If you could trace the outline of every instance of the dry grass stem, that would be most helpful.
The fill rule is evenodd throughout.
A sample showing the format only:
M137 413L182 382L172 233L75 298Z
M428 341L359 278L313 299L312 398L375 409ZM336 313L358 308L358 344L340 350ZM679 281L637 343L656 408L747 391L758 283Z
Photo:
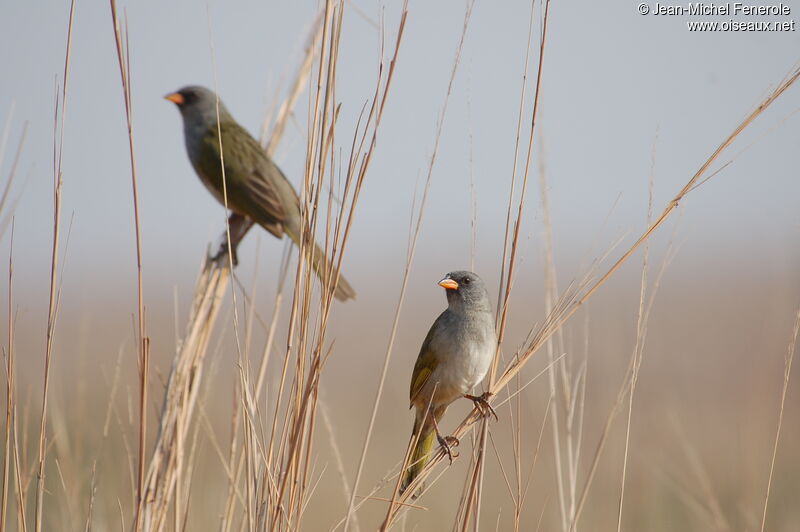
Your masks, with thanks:
M594 294L666 220L679 204L688 194L722 152L759 116L789 88L795 83L800 75L800 68L791 73L754 109L712 153L692 177L667 205L661 213L627 251L598 279L590 283L588 278L581 283L569 287L539 330L524 349L519 357L509 363L489 391L495 395L505 388L527 363L535 352L539 350ZM453 432L453 436L460 439L470 432L474 424L480 419L477 410L473 409ZM440 450L433 457L419 477L419 482L423 481L445 456ZM627 388L623 386L616 404L608 418L603 433L607 433L614 416L620 405ZM591 483L587 482L576 507L576 518L578 517L586 498L586 489ZM607 437L602 435L594 457L600 456ZM397 500L403 502L410 495L406 494ZM570 528L574 527L577 520L573 519ZM589 479L593 475L590 470Z
M141 227L133 128L133 116L130 80L130 63L127 20L123 31L118 15L115 0L110 0L110 4L121 84L123 90L130 160L132 193L134 218L137 276L137 358L140 375L139 384L139 432L137 462L137 497L134 529L138 531L142 528L141 514L144 492L145 458L147 442L147 419L149 356L149 340L145 333L145 315L143 285Z
M344 525L344 531L348 530L349 524L355 510L355 500L356 494L365 463L371 437L382 395L389 364L391 357L412 264L414 260L417 242L420 234L432 178L448 102L456 72L463 43L463 34L457 51L456 58L451 74L443 108L438 120L433 150L429 164L424 190L415 224L412 215L413 233L410 235L403 277L399 294L380 378L369 423L367 427L354 483L353 493L350 499ZM399 47L407 15L407 1L402 10L400 27L397 38L395 50L395 57ZM393 497L390 503L388 512L391 513L395 498ZM390 524L386 522L381 527L386 528ZM466 21L463 29L466 31Z
M538 68L531 115L531 125L526 159L517 211L517 215L511 240L510 257L505 265L505 251L501 270L505 281L503 301L501 306L498 300L499 312L497 335L498 339L496 353L489 372L488 381L489 390L493 391L497 369L501 356L501 348L505 333L508 313L508 305L513 285L520 231L521 227L534 141L534 137L542 77L550 1L546 0L542 22L542 32L540 38ZM473 475L468 475L469 488L461 526L462 532L466 532L471 514L474 524L474 531L479 531L480 513L488 429L488 418L483 418L479 440L478 455L472 466ZM512 175L512 184L515 180L516 163ZM510 220L511 201L506 219ZM508 242L508 233L506 233L504 242ZM501 292L503 289L503 279L501 278ZM533 16L533 2L532 4L531 23ZM529 39L532 32L529 26ZM527 56L525 66L527 73Z
M763 508L760 531L764 532L767 518L767 513L770 494L773 479L774 469L783 421L785 404L791 373L792 363L796 347L798 332L800 332L800 310L798 310L796 316L791 338L787 350L785 358L783 383L776 431L770 464L769 474Z
M224 461L229 481L229 494L222 530L237 528L282 529L298 527L319 478L313 471L311 437L315 428L320 375L331 350L323 348L330 307L358 196L376 145L377 131L384 109L396 59L396 51L385 77L382 68L368 115L353 136L353 146L347 166L340 212L333 217L332 185L327 200L329 215L324 221L317 218L324 179L333 178L335 133L340 105L335 105L334 91L344 4L328 1L291 91L281 108L268 149L273 150L316 58L317 90L313 93L305 176L301 190L303 226L286 349L272 419L265 427L258 399L264 387L267 363L276 328L282 294L278 294L259 370L251 376L247 354L240 346L237 398L232 430L230 450ZM231 271L230 258L205 262L198 282L186 332L167 382L158 435L145 482L141 529L156 530L165 525L169 511L173 511L173 526L178 527L188 510L188 491L191 487L192 451L186 457L183 452L202 375L202 363ZM324 272L322 296L314 314L311 271L305 249L313 243L318 225L324 226L325 253L334 256L332 271ZM254 302L245 297L245 304L252 305L245 332L248 353L254 317ZM245 510L240 525L234 523L237 500ZM240 491L240 474L244 475L244 491ZM398 38L399 44L405 19L403 15ZM216 445L218 455L223 458L220 445ZM238 345L238 328L234 325Z
M195 406L203 371L202 364L216 319L227 288L230 272L224 260L212 261L206 259L197 282L184 337L172 365L160 414L159 426L155 447L149 461L145 481L141 525L144 530L157 530L165 523L178 477L178 461L181 457L178 451L182 448Z
M0 510L0 530L6 530L6 525L9 488L9 483L13 417L16 409L15 400L14 336L13 303L13 261L14 223L12 219L12 225L9 249L8 278L8 295L7 310L8 343L5 351L6 365L6 416L3 461L2 500Z
M44 504L46 453L48 445L47 430L47 414L50 374L55 328L57 316L57 297L59 289L57 283L60 235L63 145L71 50L75 3L73 0L71 4L67 33L62 92L60 96L60 121L59 117L59 97L57 93L54 117L54 142L53 225L53 231L50 273L50 283L43 385L39 435L35 525L36 532L41 532L43 524L43 508Z
M2 193L0 196L0 215L2 215L2 221L0 221L0 238L2 238L9 223L15 212L16 202L13 202L9 207L7 205L11 188L15 180L16 173L27 135L28 127L28 122L26 121L23 126L15 155ZM2 142L2 148L4 151L6 139L4 132L4 138ZM3 158L0 154L0 165L2 165Z

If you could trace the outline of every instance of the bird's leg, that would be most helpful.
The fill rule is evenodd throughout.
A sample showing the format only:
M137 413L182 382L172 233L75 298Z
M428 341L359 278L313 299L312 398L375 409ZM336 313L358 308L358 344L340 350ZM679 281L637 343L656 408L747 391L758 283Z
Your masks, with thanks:
M497 421L499 421L498 415L491 405L488 403L488 399L493 395L491 392L485 392L480 396L475 396L468 394L464 394L464 397L472 401L482 417L486 417L490 415L494 416Z
M434 415L433 421L437 439L442 448L452 464L454 457L458 457L458 453L454 453L451 448L459 445L459 440L453 436L442 436Z
M253 223L250 219L233 211L228 220L228 228L224 234L217 254L213 256L213 260L218 260L226 254L230 247L232 262L234 266L238 266L238 260L237 249L239 244L246 233L252 227ZM230 245L229 247L228 234L230 235Z

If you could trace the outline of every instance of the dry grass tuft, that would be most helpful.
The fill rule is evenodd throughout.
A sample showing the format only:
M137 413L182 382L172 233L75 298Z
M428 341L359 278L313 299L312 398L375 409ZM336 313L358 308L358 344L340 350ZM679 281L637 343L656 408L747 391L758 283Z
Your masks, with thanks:
M671 215L681 201L699 185L711 166L742 132L800 78L800 69L795 69L754 109L712 153L684 186L667 204L661 213L635 242L607 271L594 282L588 276L580 282L569 287L554 305L545 322L516 357L510 361L497 379L492 373L489 380L489 392L495 397L505 389L530 360L599 289L607 282ZM471 473L467 475L467 496L464 510L459 512L461 521L455 527L466 531L471 516L477 528L479 515L479 496L482 479L483 456L486 448L487 420L479 415L478 409L473 409L452 433L459 440L470 434L476 423L481 423L481 431L479 435L478 459L471 464ZM619 410L636 374L641 355L638 351L632 359L632 366L606 421L586 479L574 506L567 515L566 510L561 510L565 518L562 526L571 532L576 529L591 483L609 434L612 422ZM505 275L505 290L500 307L499 331L501 339L513 281L513 272L518 233L525 196L525 184L527 180L528 167L527 163L522 187L511 245L511 251ZM440 449L428 463L416 481L421 485L447 454ZM540 84L546 30L548 1L545 5L537 80ZM402 506L391 506L384 525L385 529L398 519ZM530 157L538 98L534 97L528 155L528 162ZM414 491L410 489L396 499L401 503L406 502ZM499 363L499 345L495 365Z
M291 260L291 245L286 246L269 320L259 314L256 295L233 272L231 249L254 224L232 218L224 226L228 252L202 259L189 313L166 373L151 370L145 299L127 20L109 0L127 129L136 249L137 308L134 325L138 379L126 389L122 341L104 412L100 450L91 449L69 425L69 412L49 398L66 239L61 235L62 160L75 1L69 13L62 86L56 88L53 157L53 230L50 254L48 310L40 416L32 414L31 390L18 389L14 221L11 191L27 129L25 125L0 201L0 239L10 226L7 313L8 338L5 348L6 402L0 530L27 530L29 519L37 532L52 522L105 530L118 520L121 531L188 530L204 512L204 497L219 497L216 520L206 525L221 531L307 529L320 523L309 515L324 496L331 530L412 528L411 515L435 509L437 501L409 500L424 482L426 494L448 470L440 464L447 454L439 449L411 487L400 496L397 490L415 441L410 441L404 457L384 449L380 476L365 491L371 449L377 447L381 411L409 281L424 220L446 118L475 3L469 0L434 136L424 187L412 206L404 272L368 419L349 420L359 430L341 429L322 393L328 364L341 358L327 328L334 312L334 295L363 188L375 153L409 15L406 1L390 38L382 20L373 22L381 37L367 102L352 106L337 97L346 11L359 10L344 0L324 0L307 38L306 47L287 92L262 126L262 146L273 155L303 92L308 89L308 128L300 193L302 228L297 261ZM653 180L651 176L646 229L600 276L600 257L583 277L559 287L544 155L534 162L534 142L542 143L538 123L551 2L532 0L504 227L496 319L499 340L487 384L495 406L510 422L507 440L473 408L451 434L472 447L462 451L466 473L455 494L452 529L464 532L490 522L498 529L546 528L545 512L562 532L578 531L591 492L597 494L599 473L615 444L614 423L624 411L625 427L619 436L620 476L611 478L613 518L619 532L634 505L628 479L636 463L629 457L637 442L641 391L637 392L654 301L673 251L672 242L653 276L649 240L689 194L721 172L710 170L736 139L800 77L800 69L793 70L720 144L657 216L653 216ZM587 399L589 316L585 316L582 351L574 346L565 325L644 246L635 317L635 343L624 351L624 373L611 392L610 407L598 414ZM524 342L506 337L518 278L531 171L539 164L540 209L543 216L545 318L542 324L526 324ZM663 485L706 526L727 529L735 527L700 455L678 425L683 454L698 485L689 490L667 472ZM777 460L800 321L798 310L784 363L782 387L765 493L758 492L761 532L766 529ZM214 423L217 373L212 353L222 350L230 324L236 351L229 420L224 437ZM486 478L494 475L513 507L487 517L488 503L494 496ZM308 248L320 241L332 266L317 278L308 262ZM534 500L535 471L551 465L554 477L546 498ZM470 261L475 259L477 202L470 173ZM547 383L534 417L527 402L530 384L546 375ZM108 455L119 461L117 477L99 474ZM525 373L526 367L540 350L547 354L540 372ZM332 498L321 480L333 471L341 489ZM210 489L204 460L212 456L219 473ZM259 354L253 355L254 330L260 326L267 337ZM584 433L588 412L594 414L595 441ZM341 131L345 113L353 113L353 131ZM320 446L326 446L333 463L324 463ZM0 163L8 136L8 125L0 143ZM50 494L63 504L44 504ZM756 529L759 516L745 516ZM553 464L540 465L549 451ZM111 479L123 488L108 490ZM232 303L223 313L228 291ZM534 68L535 85L527 85Z

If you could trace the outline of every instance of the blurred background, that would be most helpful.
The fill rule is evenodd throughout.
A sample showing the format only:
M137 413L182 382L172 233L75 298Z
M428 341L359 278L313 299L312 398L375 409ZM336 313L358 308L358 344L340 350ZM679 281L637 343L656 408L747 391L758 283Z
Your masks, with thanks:
M650 281L671 255L655 297L633 409L623 527L627 530L758 530L779 412L785 358L800 297L800 120L800 87L792 87L725 152L712 169L733 162L682 201L679 210L651 240ZM649 183L652 177L654 210L659 212L744 117L797 65L800 32L688 32L686 20L728 20L717 17L641 16L633 2L552 2L544 62L537 139L522 228L522 248L504 349L509 358L544 318L544 229L539 177L546 177L559 287L584 277L609 248L612 263L647 226ZM118 501L130 520L134 464L127 462L136 435L136 262L127 131L109 6L103 3L77 2L64 133L62 279L51 388L53 451L62 470L48 477L46 506L51 529L82 527L96 464L96 528L119 527ZM145 301L152 356L153 418L186 316L201 258L224 228L225 211L201 185L187 161L179 112L161 96L191 83L215 87L236 120L258 137L265 116L280 102L301 59L319 2L179 2L123 2L129 29L136 158L141 208ZM347 512L344 486L355 476L400 291L414 200L419 204L464 20L465 2L413 2L375 155L359 204L343 270L359 294L355 302L336 305L328 335L336 344L322 380L322 407L329 422L317 428L316 471L325 471L307 509L306 530L330 529ZM447 271L471 267L486 280L496 301L529 25L531 2L476 2L448 106L425 215L375 432L360 487L364 494L401 460L413 421L406 402L411 369L427 328L446 303L437 282ZM11 192L14 208L14 311L21 421L32 451L36 442L44 357L52 234L53 124L55 95L63 74L69 2L5 2L0 9L0 121L7 136L0 174L6 181L25 122L28 129ZM573 369L586 362L586 404L578 476L581 488L636 343L641 251L564 327L563 353ZM391 50L401 5L358 0L347 3L336 96L341 102L340 138L346 150L361 107L371 97L380 57L381 22ZM791 377L767 521L769 531L800 530L800 381ZM616 417L579 528L608 531L616 526L625 432L625 415ZM236 361L230 313L223 312L212 347L205 402L218 440L228 444ZM256 311L269 321L284 243L254 229L240 246L237 276L256 296ZM507 408L492 427L499 453L489 452L481 526L507 531L513 523L513 507L497 456L514 469ZM560 522L550 427L545 429L522 519L526 530L557 530ZM203 437L188 529L216 530L225 490L224 472L207 435ZM466 468L462 459L451 467L402 523L409 530L443 530L453 523ZM275 159L297 187L305 162L309 92L304 90ZM550 392L546 377L538 379L523 394L524 465L530 467ZM370 500L358 514L361 530L375 529L385 513L385 503ZM534 83L542 5L536 2L528 83ZM443 423L448 431L461 420L468 406L455 404ZM10 227L6 225L0 241L0 264L10 256ZM732 17L738 20L794 20L800 7L789 2L792 14L780 17ZM541 353L523 371L530 379L547 365ZM252 345L259 357L266 332L256 325ZM285 308L275 345L279 353L286 333ZM527 139L532 92L528 93L522 131ZM1 282L0 295L6 301L9 282Z

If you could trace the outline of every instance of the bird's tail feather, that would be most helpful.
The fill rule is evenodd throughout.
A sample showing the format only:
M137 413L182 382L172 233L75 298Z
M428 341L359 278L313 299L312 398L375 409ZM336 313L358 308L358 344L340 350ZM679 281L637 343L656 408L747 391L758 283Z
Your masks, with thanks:
M399 492L402 494L413 482L422 471L427 463L430 459L436 440L436 434L432 418L433 413L428 413L422 421L419 416L415 420L413 434L416 438L416 443L408 462L409 466L404 473ZM424 487L424 485L420 485L414 497L415 499Z
M313 242L313 250L308 250L309 259L313 270L324 284L325 278L332 268L324 252L320 246ZM341 301L346 301L349 299L354 299L356 294L349 282L340 273L334 297ZM292 231L285 231L299 248L300 245L299 237Z

